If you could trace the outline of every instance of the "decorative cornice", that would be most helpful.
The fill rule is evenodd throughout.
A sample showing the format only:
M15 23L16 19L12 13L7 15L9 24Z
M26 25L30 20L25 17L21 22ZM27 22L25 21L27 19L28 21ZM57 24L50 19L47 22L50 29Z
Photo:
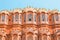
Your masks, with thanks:
M29 6L29 7L23 9L24 12L32 11L33 12L37 12L37 10L36 9Z
M16 8L12 10L8 11L9 10L4 10L0 11L0 14L5 13L6 14L13 13L14 14L16 12L21 13L30 11L38 13L39 11L40 13L43 12L47 13L50 14L48 13L52 14L59 13L60 14L59 10L56 9L52 10L49 9L48 11L46 8L34 8L30 6L26 6L28 7L22 9L20 8Z
M12 12L15 13L15 12L22 13L22 9L18 8L15 9L14 8Z
M45 12L46 14L47 10L48 9L43 8L39 8L38 11L38 12L42 13L40 12Z

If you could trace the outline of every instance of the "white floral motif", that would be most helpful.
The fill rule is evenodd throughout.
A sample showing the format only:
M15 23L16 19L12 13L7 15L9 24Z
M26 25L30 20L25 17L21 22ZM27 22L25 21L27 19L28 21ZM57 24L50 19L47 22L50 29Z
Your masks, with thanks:
M27 28L27 29L29 32L33 32L33 29L31 28Z
M43 28L42 30L41 28L41 33L45 33L49 34L49 30L45 28Z
M6 33L4 28L0 28L0 33L1 35L5 35Z
M18 30L14 30L10 33L15 34L20 34L22 33Z

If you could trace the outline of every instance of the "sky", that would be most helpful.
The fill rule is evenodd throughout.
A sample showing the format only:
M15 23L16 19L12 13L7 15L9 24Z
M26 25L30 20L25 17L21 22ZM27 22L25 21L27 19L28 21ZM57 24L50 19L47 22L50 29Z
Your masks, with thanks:
M60 0L0 0L0 10L6 10L4 9L11 10L12 10L16 8L24 8L28 6L30 6L36 8L41 8L52 9L50 10L54 9L58 9L60 12Z

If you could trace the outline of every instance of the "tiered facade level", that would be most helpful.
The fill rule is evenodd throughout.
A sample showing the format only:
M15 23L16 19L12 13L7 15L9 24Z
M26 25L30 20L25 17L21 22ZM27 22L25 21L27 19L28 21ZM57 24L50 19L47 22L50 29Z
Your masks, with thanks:
M0 11L0 40L60 40L60 12L57 10L48 10L48 11L45 9L44 8L40 9L33 8L29 7L22 9L15 9L10 11L4 10Z

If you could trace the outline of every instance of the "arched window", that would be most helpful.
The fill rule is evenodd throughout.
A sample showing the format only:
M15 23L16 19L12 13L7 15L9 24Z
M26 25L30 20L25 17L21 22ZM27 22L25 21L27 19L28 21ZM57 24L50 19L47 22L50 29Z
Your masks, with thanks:
M33 40L33 35L29 35L27 38L27 40Z
M2 18L2 22L6 21L5 20L5 15L2 15L1 18Z
M45 21L45 14L42 14L42 21Z
M57 38L57 40L60 40L60 35L58 35Z
M42 36L40 34L38 38L40 40L42 40Z
M28 21L32 21L33 16L31 15L33 14L29 14L28 17Z
M0 40L2 40L2 36L0 34Z
M35 40L38 40L38 36L37 37L36 35Z
M55 20L58 21L59 17L58 18L58 14L55 14Z
M13 35L13 40L18 40L18 35L16 34Z
M48 35L47 38L49 40L51 40L51 35Z
M22 40L26 40L26 35L22 35Z
M44 34L42 39L45 40L47 40L47 35Z
M19 15L17 14L15 14L15 21L18 21L19 17Z
M21 40L21 36L19 36L19 40Z

